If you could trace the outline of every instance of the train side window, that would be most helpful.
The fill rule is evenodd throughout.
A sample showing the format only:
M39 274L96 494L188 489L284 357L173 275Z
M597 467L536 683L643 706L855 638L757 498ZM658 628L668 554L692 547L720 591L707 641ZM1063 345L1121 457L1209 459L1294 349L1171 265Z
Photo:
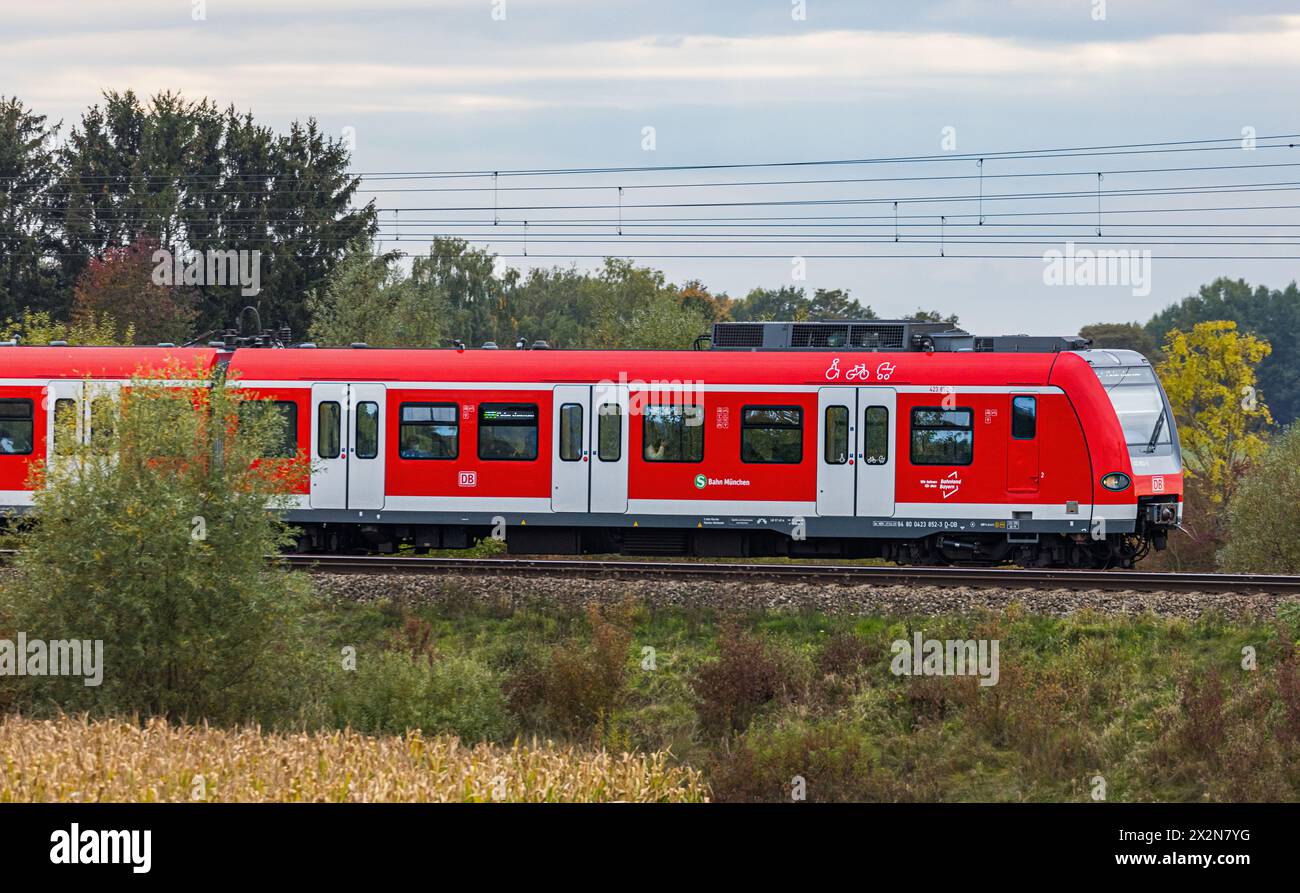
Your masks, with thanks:
M356 459L374 459L378 456L379 430L379 412L378 403L371 401L364 401L357 404L355 420L355 433Z
M532 461L538 457L538 408L536 404L485 404L479 406L478 437L478 457L484 460L503 460Z
M399 409L400 418L399 431L399 456L404 459L454 459L458 457L459 411L458 404L402 403Z
M77 400L70 398L60 398L55 401L54 450L57 455L69 455L73 453L75 443L77 439Z
M938 407L914 407L911 412L911 462L915 465L969 465L973 459L973 410L969 408L949 409Z
M29 399L0 399L0 454L26 455L33 453L34 435L33 401Z
M1036 398L1031 396L1015 396L1012 401L1012 411L1011 434L1013 439L1033 439L1036 435Z
M559 458L563 461L576 462L582 459L583 409L581 405L574 403L566 403L561 406L560 413L560 431Z
M889 458L889 408L882 406L870 406L865 410L863 440L863 462L868 465L887 465Z
M775 406L771 407L742 407L741 442L741 460L747 463L780 464L799 464L802 460L803 433L802 428L802 408L795 406Z
M841 404L826 407L825 416L825 433L824 460L827 465L842 465L848 463L849 423L849 409Z
M651 462L701 462L703 457L703 411L700 405L665 404L646 406L643 412L643 455L645 460Z
M93 399L91 403L90 443L93 452L101 455L107 453L112 440L115 409L113 398L106 396L101 396Z
M336 459L340 457L341 426L341 411L340 404L335 401L322 401L318 406L318 431L317 448L319 457L325 459Z
M605 462L618 462L621 458L621 440L622 434L621 407L616 403L607 403L601 405L598 410L598 428L597 432L598 450L598 458Z
M279 417L280 423L277 439L268 456L280 458L293 458L297 453L298 446L297 427L297 404L290 401L275 401L270 404Z

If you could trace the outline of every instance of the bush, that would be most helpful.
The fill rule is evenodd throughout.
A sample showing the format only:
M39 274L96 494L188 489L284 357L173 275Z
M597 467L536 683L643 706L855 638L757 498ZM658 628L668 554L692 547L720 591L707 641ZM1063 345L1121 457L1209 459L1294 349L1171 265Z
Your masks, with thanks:
M1294 574L1300 572L1300 532L1294 522L1295 507L1300 499L1300 426L1291 426L1271 443L1266 453L1243 477L1229 506L1227 514L1228 543L1219 554L1220 565L1226 570L1262 573Z
M393 651L382 651L371 656L359 655L357 669L336 686L332 707L335 725L371 734L398 734L417 729L430 734L453 734L468 743L508 740L514 730L498 678L487 666L468 656L446 655L434 659Z
M752 729L738 739L734 749L720 758L709 775L715 801L721 802L791 802L799 797L812 802L861 802L894 799L894 791L884 775L874 770L872 754L865 735L851 726L840 724L806 725L796 720L768 729Z
M744 730L761 708L773 701L791 696L797 690L795 675L786 660L771 646L760 638L740 628L737 623L730 621L723 625L718 641L719 659L702 667L692 685L699 701L698 712L702 728L711 734L725 734Z
M625 699L628 681L628 663L633 630L632 606L627 603L602 609L594 603L587 606L587 616L591 637L589 644L571 643L557 647L552 652L542 685L543 697L551 717L569 731L580 731L606 725Z
M103 679L100 687L85 686L83 677L23 677L18 700L30 709L105 712L220 721L300 719L300 700L315 665L302 633L308 587L305 578L269 564L265 558L293 540L280 516L269 511L307 472L303 460L259 460L276 440L279 425L272 408L194 370L170 369L140 374L115 400L93 402L93 443L78 443L73 413L56 418L56 442L63 447L50 466L36 466L34 507L20 536L15 578L6 591L5 622L34 640L102 640ZM149 380L203 380L195 387L165 388Z

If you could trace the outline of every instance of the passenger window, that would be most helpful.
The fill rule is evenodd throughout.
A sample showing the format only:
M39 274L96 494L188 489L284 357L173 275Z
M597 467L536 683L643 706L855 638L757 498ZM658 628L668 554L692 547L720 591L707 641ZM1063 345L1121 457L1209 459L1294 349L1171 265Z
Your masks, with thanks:
M568 403L561 406L560 415L560 437L559 452L561 461L580 461L582 457L583 421L583 409L581 405L573 403Z
M478 457L485 460L504 460L531 461L536 459L538 454L538 412L536 404L485 404L479 406L478 447Z
M33 452L34 433L33 410L33 402L29 399L0 399L0 454L26 455Z
M598 413L598 430L597 435L599 460L606 462L618 462L621 458L621 409L618 404L608 403L600 406Z
M802 411L800 407L779 406L775 407L746 407L742 409L741 460L747 463L786 464L798 464L802 459Z
M70 398L60 398L55 400L55 418L54 431L55 453L59 455L71 455L74 451L74 445L77 440L77 401Z
M845 405L828 406L825 412L825 433L824 460L826 464L839 465L848 463L849 423L849 410Z
M643 453L645 461L658 462L701 462L703 457L703 411L700 405L653 405L645 407L643 414Z
M403 403L400 407L399 444L399 456L404 459L454 459L458 457L458 404Z
M889 459L889 409L883 406L870 406L865 410L863 440L863 462L869 465L886 465Z
M356 457L360 459L375 459L378 454L379 430L379 411L377 402L365 401L357 404L355 427L355 435Z
M948 409L940 407L916 407L911 410L911 462L916 465L969 465L973 458L973 412L970 408Z
M340 458L341 424L341 411L340 404L335 401L322 401L318 407L318 439L317 443L318 457L326 459L335 459Z
M1017 396L1012 399L1012 413L1011 434L1014 439L1033 439L1036 435L1036 398L1031 396Z

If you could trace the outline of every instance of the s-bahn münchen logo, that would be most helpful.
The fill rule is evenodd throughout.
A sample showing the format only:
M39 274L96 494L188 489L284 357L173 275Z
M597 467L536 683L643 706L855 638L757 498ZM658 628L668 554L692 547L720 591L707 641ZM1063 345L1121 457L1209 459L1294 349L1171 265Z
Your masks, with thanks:
M694 479L694 486L698 489L703 490L707 485L707 477L703 474L697 474Z

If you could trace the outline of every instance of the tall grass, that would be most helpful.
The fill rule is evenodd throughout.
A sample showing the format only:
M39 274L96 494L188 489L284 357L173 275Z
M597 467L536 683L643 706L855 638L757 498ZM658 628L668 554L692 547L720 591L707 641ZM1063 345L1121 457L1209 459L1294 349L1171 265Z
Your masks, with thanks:
M217 802L540 802L563 801L704 802L709 791L695 770L673 766L666 751L644 754L616 753L543 743L465 747L455 737L425 737L418 733L372 738L352 731L272 735L252 726L229 730L151 720L142 726L121 722L68 718L40 721L10 715L0 722L0 801L150 802L203 800Z

